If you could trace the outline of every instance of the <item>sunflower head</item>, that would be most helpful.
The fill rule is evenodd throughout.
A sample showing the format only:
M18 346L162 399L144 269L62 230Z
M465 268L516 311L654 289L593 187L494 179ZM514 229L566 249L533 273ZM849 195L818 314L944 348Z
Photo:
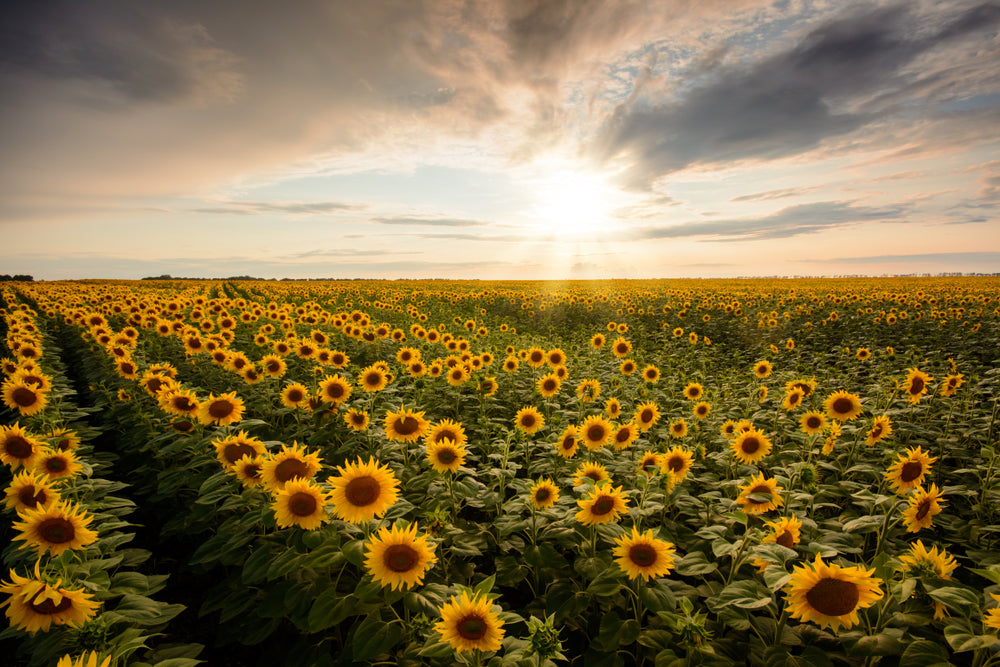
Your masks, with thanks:
M616 521L620 514L626 511L628 500L621 487L614 487L608 482L602 482L591 491L588 498L576 501L580 509L575 516L577 521L585 525L597 525Z
M731 441L730 446L735 457L743 463L752 464L756 464L769 454L772 448L772 443L761 431L752 428L739 434Z
M751 478L748 484L739 486L741 492L736 501L746 514L757 515L777 508L785 504L780 492L784 489L777 486L777 481L773 478L766 478L762 472Z
M914 367L909 370L904 382L903 390L909 402L915 404L919 402L921 398L928 390L929 383L933 378L925 373Z
M645 581L667 575L674 567L674 556L676 550L673 544L656 538L651 529L641 533L634 526L629 534L625 534L617 539L613 554L620 569L632 579L641 578Z
M426 535L418 535L416 523L405 527L396 522L391 529L384 527L379 530L377 535L370 537L366 545L368 553L365 558L365 567L369 574L384 587L389 586L392 590L407 589L421 584L427 571L437 560L433 552L435 547L430 544Z
M385 436L391 441L397 441L406 443L418 441L427 431L429 424L423 417L424 411L416 412L401 407L399 411L387 411L384 422Z
M795 567L790 581L784 590L790 616L803 622L812 621L822 628L831 627L835 633L842 627L849 629L859 622L858 611L870 607L884 596L881 586L882 580L871 575L875 572L854 566L848 567L824 563L821 556L817 555L814 564Z
M608 440L612 431L612 425L600 415L591 415L586 418L583 423L578 429L580 441L585 445L588 450L596 450L601 448Z
M529 490L529 497L531 504L537 510L546 509L555 505L559 497L559 489L550 479L545 478L536 482Z
M501 642L505 632L503 628L504 622L493 610L488 598L477 593L471 599L464 590L460 597L454 597L440 609L441 621L436 624L435 628L444 641L448 643L458 652L479 650L486 652L498 651L501 647Z
M838 391L829 395L824 402L823 405L827 415L831 419L841 421L850 421L858 417L862 412L863 408L859 396L843 391Z
M320 470L323 465L319 454L315 452L309 452L295 441L290 447L283 443L280 451L272 453L265 457L261 467L260 474L266 486L276 492L284 488L285 484L295 479L309 479L315 476Z
M466 451L464 446L448 438L429 442L427 446L427 459L433 469L440 473L455 473L465 463Z
M938 458L932 457L918 446L917 448L908 448L906 454L900 454L897 461L891 466L885 474L885 478L896 493L903 494L922 485L926 476L930 471L931 466Z
M397 500L399 482L392 470L385 465L381 465L372 457L365 463L359 457L356 463L348 463L345 467L338 466L339 475L328 480L332 486L330 497L333 503L334 515L349 522L361 524L382 516Z
M659 409L655 402L645 402L636 407L633 419L638 426L641 432L648 432L656 423L659 419L661 414Z
M543 415L533 406L528 405L519 410L515 416L515 424L518 429L529 435L535 433L544 427L545 420Z
M49 551L54 558L68 550L80 550L97 540L97 532L87 529L93 517L82 510L78 505L65 501L58 501L47 506L26 510L20 514L21 522L13 522L13 528L21 533L13 540L22 540L26 543L21 548L32 547L42 554Z

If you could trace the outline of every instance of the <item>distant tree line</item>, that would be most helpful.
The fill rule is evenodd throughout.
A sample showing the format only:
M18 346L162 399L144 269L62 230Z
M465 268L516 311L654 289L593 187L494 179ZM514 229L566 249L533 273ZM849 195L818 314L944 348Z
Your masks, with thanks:
M30 282L34 280L33 276L25 274L17 274L12 276L8 274L0 275L0 282L9 281L13 281Z

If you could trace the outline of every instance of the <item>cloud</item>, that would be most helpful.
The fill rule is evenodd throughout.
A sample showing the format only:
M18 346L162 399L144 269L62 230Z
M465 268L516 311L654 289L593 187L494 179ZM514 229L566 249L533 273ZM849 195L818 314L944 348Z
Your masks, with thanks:
M848 11L813 28L794 45L772 55L754 61L719 65L699 73L690 89L677 98L665 101L642 100L617 107L589 148L600 160L625 159L632 162L622 177L625 186L644 190L660 177L693 165L710 165L742 160L768 160L797 155L818 147L825 140L843 136L905 110L913 113L914 109L905 107L941 74L934 68L924 72L918 63L928 68L937 52L963 39L987 38L1000 20L1000 9L990 2L967 10L936 16L933 28L920 24L930 17L918 16L910 3L873 8L868 5L852 5ZM953 72L967 65L965 57L950 64ZM953 96L962 90L953 77L948 80ZM998 64L995 51L986 60ZM981 55L975 65L985 66Z
M666 227L647 227L634 230L635 237L642 239L696 237L713 237L730 241L782 238L823 231L828 229L870 222L899 221L905 212L902 207L886 207L880 208L855 205L843 202L818 202L787 207L769 215L756 218L744 218L686 222Z
M871 256L865 257L845 257L814 261L829 263L876 264L891 263L917 266L921 264L949 264L955 266L984 265L988 267L992 266L992 271L1000 271L1000 252L986 252L962 252L928 253Z
M248 201L229 201L221 202L216 206L201 207L190 210L195 213L216 214L257 215L265 214L280 213L314 215L357 211L366 209L368 205L342 202L270 202Z
M489 225L489 223L478 220L457 218L424 216L387 216L371 218L375 222L390 225L415 225L464 227Z
M745 195L735 197L730 199L731 202L766 201L787 198L796 197L813 192L822 188L822 186L809 186L807 187L796 187L776 189Z

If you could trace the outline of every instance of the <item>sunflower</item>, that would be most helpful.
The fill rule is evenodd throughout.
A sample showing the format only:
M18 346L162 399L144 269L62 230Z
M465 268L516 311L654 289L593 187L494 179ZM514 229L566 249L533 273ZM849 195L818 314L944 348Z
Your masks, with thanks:
M534 508L539 510L546 509L555 505L559 497L559 488L553 483L551 479L543 478L535 483L529 490L529 496L531 504Z
M675 421L671 422L669 429L671 437L676 439L680 439L686 436L688 432L687 423L683 418Z
M711 405L705 401L701 401L696 403L693 409L693 412L696 419L702 420L708 417L711 411Z
M756 464L769 454L772 448L772 443L762 432L756 429L752 429L739 434L729 443L735 457L740 461L747 464Z
M249 435L244 431L240 431L238 434L216 439L211 443L215 449L217 458L226 469L232 469L236 462L245 456L256 458L265 453L265 444L257 438Z
M619 370L623 375L630 376L635 372L636 368L636 364L632 359L627 359L620 363Z
M553 348L546 353L546 361L550 367L554 368L565 365L567 360L566 352L559 348Z
M546 358L545 350L535 347L527 349L525 360L532 368L538 368L545 364Z
M766 479L762 472L751 478L747 485L740 485L741 492L737 499L737 503L742 507L744 512L751 515L761 514L782 506L784 502L780 494L783 488L777 486L777 481L773 478Z
M446 374L446 379L449 385L457 387L460 386L471 378L471 373L467 367L463 364L458 364L449 369Z
M949 374L945 375L940 386L940 392L942 396L947 397L953 396L962 385L965 377L961 374Z
M31 416L41 411L47 403L45 392L33 383L17 382L9 379L2 383L2 394L4 404L12 410L18 410L22 416Z
M622 490L622 486L615 487L609 482L603 482L591 491L587 499L578 500L577 504L581 509L574 515L577 521L585 525L593 525L602 524L617 520L618 516L625 511L628 501Z
M661 470L670 477L671 485L679 484L683 480L691 469L691 464L693 457L693 453L677 446L676 446L660 456L660 462Z
M49 550L54 558L66 551L81 549L93 543L97 538L97 532L87 529L93 517L80 509L78 505L64 501L58 501L47 506L26 510L19 515L22 521L13 523L12 527L21 533L13 540L22 540L26 543L20 548L29 547L35 548L41 555Z
M561 381L555 373L549 373L540 378L539 379L536 384L536 389L541 396L545 398L551 397L558 393L561 385Z
M783 398L782 406L784 410L791 411L800 406L804 397L804 393L800 388L796 387L786 393L784 400Z
M915 404L919 402L921 398L928 390L928 384L933 378L914 367L915 368L908 369L908 373L905 380L905 392L909 402Z
M887 471L884 476L894 491L898 494L904 494L910 490L923 485L925 475L929 473L931 465L936 461L938 457L932 457L918 446L916 449L908 448L906 454L898 454L898 459Z
M660 467L661 456L655 452L647 450L643 454L638 463L636 468L637 472L643 475L650 476L656 474L655 468Z
M43 448L34 467L35 472L46 475L53 480L61 478L71 478L76 476L83 468L82 464L78 461L74 452L54 450Z
M230 472L235 475L245 487L251 488L263 486L264 482L262 475L263 457L254 457L249 455L245 455L235 462Z
M645 382L650 383L656 383L660 377L660 371L655 365L649 364L642 370L642 377Z
M450 472L455 473L464 464L466 455L465 447L447 438L427 443L427 459L433 469L440 473Z
M504 623L496 613L492 611L490 601L485 597L480 597L478 591L471 599L464 590L459 597L452 596L451 601L440 608L441 620L434 627L444 640L458 652L478 650L488 652L500 650L504 632L503 627Z
M353 430L357 432L362 432L367 431L369 423L369 415L364 411L356 408L352 408L344 414L343 418L346 424Z
M261 476L266 486L273 491L281 490L286 483L294 479L309 479L315 476L322 467L322 461L319 454L315 452L309 453L294 440L290 448L283 443L280 451L272 453L265 457L261 465Z
M689 400L696 401L702 398L704 394L704 388L700 383L692 382L686 385L683 391L683 395Z
M479 381L477 388L478 392L485 397L490 397L496 394L499 388L499 384L494 376L487 376Z
M362 370L359 376L358 384L364 392L371 393L384 390L388 383L387 373L379 367L372 365Z
M591 461L585 461L576 469L573 484L574 487L583 485L585 479L589 478L596 484L601 482L611 480L606 468L602 465Z
M93 651L88 653L84 653L74 660L71 655L64 655L59 660L56 667L110 667L111 661L111 656L105 657L102 661L98 652Z
M860 398L856 395L843 391L837 391L829 395L824 401L823 406L826 412L827 416L831 419L842 421L850 421L856 418L861 414L863 409L861 403Z
M632 443L639 437L639 429L633 421L628 422L620 425L612 431L609 437L609 441L616 451L621 451L627 448L631 447Z
M604 410L610 419L617 419L622 413L622 409L619 399L611 397L605 403Z
M455 445L464 446L467 441L467 437L464 428L461 423L448 419L443 419L429 429L424 437L425 444L428 445L446 440L451 440Z
M200 403L193 391L184 389L178 387L159 394L158 399L161 409L169 414L184 417L192 417L197 415L200 409Z
M796 516L792 515L791 517L783 517L777 521L773 522L767 521L764 525L771 529L771 532L763 538L762 543L775 543L790 549L801 540L800 533L802 523Z
M818 383L813 379L808 380L798 379L786 383L785 387L786 393L796 388L801 389L804 395L803 398L808 398L813 393Z
M941 578L947 580L951 579L950 574L959 566L954 557L942 549L940 553L935 545L928 551L919 539L915 543L911 543L907 554L899 556L899 560L904 566L905 572L918 576L923 574Z
M285 386L280 393L280 401L283 406L290 409L301 408L305 408L308 403L309 397L309 391L306 386L298 382L292 382Z
M562 457L567 459L574 457L578 449L578 432L576 426L569 425L564 431L556 445L557 453Z
M636 408L633 419L639 427L640 431L645 432L649 431L656 423L659 419L661 414L656 403L651 401L642 403Z
M236 396L236 392L228 392L217 397L211 393L209 398L200 404L198 411L198 417L200 422L205 425L214 423L220 426L225 426L240 420L244 411L244 402Z
M667 575L674 567L674 556L676 549L672 543L655 538L651 529L641 533L633 525L631 535L626 534L616 539L616 546L613 550L613 554L620 569L632 579L642 577L644 581Z
M435 547L429 543L426 535L417 535L417 524L411 524L403 529L396 522L391 529L384 527L380 528L377 535L370 537L366 545L365 567L369 574L384 587L389 586L393 590L410 588L422 584L426 572L437 560L433 552Z
M517 371L519 367L519 361L516 357L512 356L508 356L505 360L502 367L505 372L512 373Z
M515 426L526 434L533 434L543 428L545 421L544 416L533 406L528 405L518 411L515 417Z
M889 436L893 431L890 419L887 415L882 415L874 418L872 425L867 434L866 445L872 446Z
M401 407L398 412L387 411L384 421L384 427L386 438L391 441L397 441L406 443L418 441L427 431L429 424L423 417L424 411L416 412Z
M933 517L942 512L941 505L945 503L942 499L944 495L935 484L931 484L930 489L925 491L921 486L908 498L908 507L902 511L903 520L908 532L918 532L922 528L927 528L931 526Z
M812 621L824 629L830 626L836 634L841 627L849 629L859 622L858 611L870 607L884 596L880 586L882 580L872 576L875 570L867 570L856 566L846 567L825 563L819 553L812 565L795 566L791 579L784 589L788 609L791 617L803 621Z
M385 465L381 465L371 456L366 464L359 457L356 463L349 463L344 467L338 466L339 476L329 478L328 482L333 486L330 496L333 503L334 514L339 518L352 523L362 524L382 515L397 501L399 482L390 468Z
M38 370L26 368L22 366L8 378L11 382L16 382L36 385L37 389L44 393L50 391L52 387L51 378Z
M272 378L279 378L283 376L287 369L287 365L281 357L272 353L271 355L266 355L260 360L260 364L263 374Z
M984 612L982 620L984 627L987 627L995 629L1000 629L1000 607L995 607ZM990 595L994 601L1000 603L1000 595L992 593Z
M737 421L728 418L720 427L720 433L724 438L729 439L736 437L736 429Z
M604 335L600 333L594 335L591 339L590 343L592 348L596 349L600 349L605 345L606 339Z
M0 426L0 461L16 470L23 465L27 470L33 468L39 457L43 448L43 444L16 423L12 427Z
M345 378L338 376L326 376L319 384L319 394L322 400L335 406L338 406L348 400L352 392L352 387L350 381Z
M6 489L5 505L7 509L14 509L18 514L26 510L31 510L50 505L60 500L60 495L50 484L50 480L45 476L29 470L25 469L13 477L11 482Z
M611 434L612 429L612 425L600 415L592 415L587 417L579 428L579 437L581 442L586 446L588 450L596 450L601 448L607 441Z
M771 363L766 360L762 360L755 363L753 370L754 375L759 379L761 379L771 376L773 367Z
M95 616L100 603L92 600L93 595L81 589L73 590L62 588L60 581L53 585L43 581L36 562L35 578L21 577L14 570L10 570L11 582L0 585L0 592L7 594L11 597L0 606L7 606L6 615L10 620L11 626L33 634L39 631L48 632L53 625L65 625L79 628Z
M275 499L271 506L276 518L276 523L279 528L286 528L296 525L306 530L314 530L320 528L327 519L326 508L326 495L322 488L307 479L290 479L275 495Z

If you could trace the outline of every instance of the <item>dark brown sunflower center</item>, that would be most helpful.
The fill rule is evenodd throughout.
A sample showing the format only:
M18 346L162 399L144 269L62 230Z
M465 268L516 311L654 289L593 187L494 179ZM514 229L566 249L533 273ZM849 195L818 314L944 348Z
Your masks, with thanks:
M603 495L596 499L591 508L592 514L600 516L610 513L614 509L615 503L613 498L605 495Z
M846 414L851 412L854 408L854 403L850 398L844 397L838 397L832 404L833 412L837 414Z
M810 606L818 612L827 616L840 616L848 614L855 610L860 597L857 585L851 582L832 578L825 578L816 583L806 594L806 599Z
M25 459L31 456L33 452L33 446L27 439L19 435L10 435L4 440L3 447L7 454L14 458L21 459Z
M776 537L776 543L787 548L793 548L794 543L794 539L792 533L786 530Z
M223 450L223 455L228 463L233 464L245 456L249 456L252 457L256 455L256 451L253 448L246 444L240 443L232 443L227 445Z
M25 387L16 387L12 393L12 399L17 405L23 408L29 407L35 404L38 400L38 396L32 389Z
M155 394L161 389L164 383L158 378L153 377L148 379L146 385L149 391Z
M20 489L18 493L18 499L21 504L25 506L33 509L40 505L44 505L47 500L47 494L43 488L38 488L33 485L29 485Z
M297 403L301 402L305 398L303 393L300 389L294 388L288 391L287 396L288 400L293 403Z
M45 470L50 473L59 473L67 470L67 461L60 456L54 456L45 460L44 465Z
M616 431L615 438L616 442L621 443L627 442L630 439L631 433L628 428L623 428Z
M533 353L530 358L533 363L540 363L543 359L543 355L542 355L538 353Z
M603 426L598 424L599 425L593 425L588 429L587 434L588 439L595 442L603 440L606 438L606 431Z
M52 615L64 612L71 608L73 604L72 600L64 595L58 604L54 603L51 599L47 598L39 603L34 602L46 591L42 590L32 600L30 606L33 612L44 615Z
M657 559L657 553L653 546L646 544L635 544L629 550L628 557L631 562L641 567L648 567L654 564Z
M222 419L231 415L235 409L235 405L227 400L216 400L211 403L208 410L209 415L214 419Z
M473 641L482 639L488 633L488 626L485 620L479 616L475 615L470 615L461 619L456 625L455 630L463 639Z
M923 474L923 469L922 464L918 461L909 461L902 466L900 472L900 480L905 483L909 483L918 478Z
M346 499L354 506L361 507L369 505L375 502L380 494L381 488L377 480L369 476L354 478L346 486L344 491Z
M193 429L194 425L191 421L183 420L173 424L174 429L179 432L187 432Z
M925 499L920 501L917 507L918 507L915 517L918 520L922 520L930 512L931 506L931 500Z
M41 522L37 529L38 534L46 544L61 544L72 541L75 537L75 529L73 524L69 521L60 517L52 517Z
M535 501L539 503L543 503L549 500L551 496L551 490L543 487L536 490L535 495Z
M364 381L367 386L376 386L380 384L382 379L381 374L377 373L370 373L365 376Z
M761 447L761 442L757 438L753 437L749 437L743 440L741 447L743 452L747 454L753 454L758 451Z
M327 396L333 399L337 399L341 398L344 394L344 386L337 384L332 384L327 387L326 392Z
M770 487L766 485L759 485L750 490L750 495L762 494L772 495L772 492ZM766 503L771 501L765 501Z
M644 423L651 422L653 419L653 414L651 410L645 409L640 414L640 420Z
M275 476L278 481L282 483L286 482L294 478L306 478L308 475L308 466L304 461L294 458L290 458L282 461L275 467Z
M275 373L279 371L281 367L280 363L276 360L270 360L265 364L265 368L267 372L271 373Z
M535 415L527 414L522 416L521 425L526 428L530 428L534 426L536 422Z
M811 429L817 429L821 427L822 422L818 416L811 416L807 418L806 423L807 427Z
M555 391L558 386L556 381L552 379L548 379L543 384L543 389L546 391Z
M291 513L297 516L303 517L310 516L315 512L318 506L316 499L313 495L305 492L297 492L290 497L288 501L288 508Z
M681 457L676 456L670 458L668 462L667 466L669 470L675 472L679 471L683 469L685 464L685 460Z
M187 397L176 397L173 402L174 407L178 410L184 412L189 412L193 410L195 406L193 402Z
M361 414L352 414L351 417L352 422L357 425L363 425L365 422L365 416Z
M801 397L801 395L797 393L793 393L788 396L788 401L790 405L794 405L798 403Z
M407 415L396 420L393 426L394 430L401 436L408 436L418 432L420 426L420 422L412 416Z
M419 554L414 548L409 545L403 544L395 544L389 546L385 551L383 557L383 563L385 567L394 572L408 572L418 565L420 560Z
M908 392L912 394L917 394L922 392L924 388L925 384L924 380L919 377L914 377L911 381Z
M457 455L455 451L449 448L439 449L437 453L437 458L440 463L444 465L449 465L457 460Z
M576 442L574 437L568 437L563 439L561 443L562 448L566 450L571 450L575 446Z

